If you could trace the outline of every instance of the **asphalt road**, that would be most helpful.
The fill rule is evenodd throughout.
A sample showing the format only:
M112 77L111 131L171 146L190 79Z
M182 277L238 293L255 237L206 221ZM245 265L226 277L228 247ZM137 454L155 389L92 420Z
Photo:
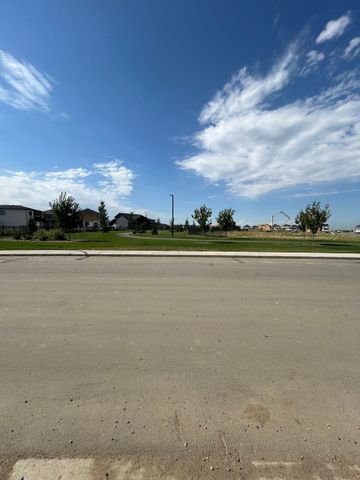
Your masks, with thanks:
M346 474L346 478L359 478L360 434L360 262L276 259L140 258L12 257L0 257L0 458L0 478L7 478L15 461L32 457L59 458L95 458L98 478L102 478L109 459L134 459L157 478L171 470L173 478L240 478L260 476L279 477L279 469L296 468L290 478L303 478L306 472L324 479ZM110 478L148 478L134 473Z

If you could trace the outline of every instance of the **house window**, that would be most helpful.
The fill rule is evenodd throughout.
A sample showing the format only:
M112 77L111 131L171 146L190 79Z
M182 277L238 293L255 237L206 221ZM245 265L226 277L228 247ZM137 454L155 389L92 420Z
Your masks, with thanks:
M31 216L33 215L33 212L31 211L28 212L30 217Z
M0 215L6 215L6 210L4 209L0 209Z

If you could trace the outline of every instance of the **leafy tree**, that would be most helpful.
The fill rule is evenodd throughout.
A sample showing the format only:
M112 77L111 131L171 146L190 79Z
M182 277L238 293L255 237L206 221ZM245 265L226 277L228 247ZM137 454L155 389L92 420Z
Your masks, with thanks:
M29 222L28 220L27 231L30 236L32 236L37 230L37 226L35 221L33 217L30 217Z
M305 212L304 211L300 211L295 219L295 222L298 226L301 231L305 232L307 228L307 216Z
M99 216L99 220L100 228L102 231L104 233L108 231L109 231L109 219L107 211L105 204L105 202L101 200L98 208Z
M82 212L78 204L73 197L67 196L66 192L61 192L61 193L58 199L54 200L54 202L49 204L55 216L57 225L65 232L67 232L70 240L71 236L71 231L79 225L82 220Z
M140 234L141 233L146 233L147 227L148 226L147 222L142 222L139 226L138 230Z
M153 222L152 229L152 233L153 235L157 235L158 233L158 222Z
M204 203L199 209L195 209L193 215L192 213L192 218L198 223L202 232L205 233L209 230L210 224L210 220L212 213L212 209L208 208Z
M329 205L325 205L324 209L321 208L320 202L313 202L310 206L310 204L303 210L299 212L295 220L295 222L303 232L308 229L312 232L313 240L316 234L322 227L327 221L331 215L330 209Z
M299 229L303 232L304 238L305 240L305 234L307 227L307 222L306 215L304 211L301 211L297 216L295 219L295 223L298 225Z
M227 231L234 228L235 226L235 222L233 218L234 214L235 214L235 210L231 208L227 208L219 212L218 216L216 219L217 222L225 233L225 235L227 235Z
M133 229L135 228L134 213L132 212L130 212L128 216L128 229L132 230Z

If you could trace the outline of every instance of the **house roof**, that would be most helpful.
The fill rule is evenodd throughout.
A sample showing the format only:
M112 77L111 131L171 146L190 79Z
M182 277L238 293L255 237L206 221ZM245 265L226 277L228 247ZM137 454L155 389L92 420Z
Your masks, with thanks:
M86 215L91 214L99 215L99 212L93 210L88 208L84 208L86 209L82 209L82 214Z
M117 219L122 216L127 219L129 219L130 213L121 213L121 212L116 215L115 214L115 219ZM142 215L138 214L132 214L133 221L134 220L136 220L141 217L145 218L147 218Z
M23 210L35 210L35 209L28 207L27 207L20 205L0 205L0 208L3 209Z

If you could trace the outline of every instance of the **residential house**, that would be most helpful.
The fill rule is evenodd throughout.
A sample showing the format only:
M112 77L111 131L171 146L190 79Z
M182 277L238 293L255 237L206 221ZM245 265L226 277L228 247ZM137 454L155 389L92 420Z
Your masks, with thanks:
M268 232L272 230L272 226L269 224L261 224L257 225L257 230L260 231Z
M38 227L43 228L45 219L42 211L20 205L0 205L0 230L24 230L28 225L30 219L33 218L35 222Z
M111 227L117 229L126 229L139 228L143 227L145 229L151 229L155 221L144 216L140 214L130 213L118 213L110 223Z
M56 226L56 220L55 215L52 209L48 209L50 210L43 211L42 214L42 223L41 227L47 229L55 228Z
M82 210L82 225L80 226L91 229L95 229L99 228L99 212L93 210L88 208Z

